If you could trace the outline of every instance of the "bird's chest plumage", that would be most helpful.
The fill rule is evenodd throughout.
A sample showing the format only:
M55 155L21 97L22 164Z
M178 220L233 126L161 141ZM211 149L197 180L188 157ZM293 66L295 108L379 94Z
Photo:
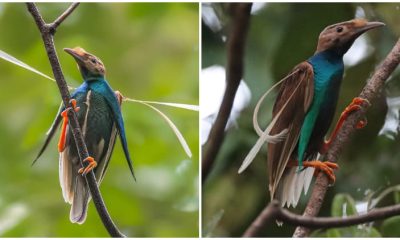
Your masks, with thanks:
M82 127L82 131L86 139L92 142L97 144L102 138L109 138L110 133L113 122L112 114L104 97L94 91L89 90L84 98L78 102L78 106L80 106L82 111L79 112L78 117L80 123Z
M334 64L327 62L322 63L324 64L313 64L314 74L314 95L312 104L308 114L315 114L319 116L324 115L330 116L334 114L339 91L343 72L341 65ZM317 118L316 124L320 124L320 121L324 121L324 118Z
M312 155L319 151L325 135L328 130L333 118L335 112L343 71L343 62L341 57L339 58L324 54L318 54L308 60L313 67L314 77L314 94L312 103L305 117L302 127L300 135L298 153L298 157L300 160L308 157L304 155Z
M106 154L109 147L110 140L115 134L115 125L110 107L109 107L105 98L100 94L95 91L88 89L87 91L76 95L77 105L80 109L77 113L77 117L86 143L89 154L91 156L98 160L102 159ZM70 151L71 156L77 156L70 158L78 164L77 152L75 148L71 148ZM74 138L69 138L71 146L74 146Z

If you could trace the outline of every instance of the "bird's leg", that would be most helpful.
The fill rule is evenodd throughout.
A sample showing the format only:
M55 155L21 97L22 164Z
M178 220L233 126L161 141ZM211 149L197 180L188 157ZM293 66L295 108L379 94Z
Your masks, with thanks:
M312 161L303 161L302 166L305 167L311 167L315 168L316 171L315 174L316 175L321 171L325 173L328 177L331 183L334 184L336 179L335 175L333 171L334 169L338 169L339 168L338 164L334 163L328 161L322 162L318 160L314 160ZM288 162L287 167L295 167L299 166L298 161L296 160L292 160Z
M89 162L87 166L84 168L80 168L78 172L80 174L85 175L97 166L97 162L93 159L95 158L88 156L90 157L88 157L82 161L85 162Z
M58 150L59 152L63 152L65 148L66 140L66 129L68 125L69 118L68 117L68 111L73 109L75 112L79 111L80 107L76 107L76 101L75 99L71 99L70 102L72 106L72 108L70 107L61 112L61 116L63 117L63 122L60 136L58 144Z
M361 109L361 104L365 102L368 104L370 104L368 100L363 98L356 97L353 100L345 109L342 113L333 132L327 141L326 139L320 151L321 154L325 154L328 150L331 144L335 139L344 122L350 114ZM367 125L367 120L365 117L364 119L359 121L356 126L357 129L361 129Z

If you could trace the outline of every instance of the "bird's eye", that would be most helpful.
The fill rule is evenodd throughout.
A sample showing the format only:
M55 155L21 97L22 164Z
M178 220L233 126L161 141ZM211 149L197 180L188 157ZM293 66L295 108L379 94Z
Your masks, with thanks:
M91 59L91 62L94 64L97 62L96 59Z
M338 33L342 32L343 31L343 27L337 27L336 30Z

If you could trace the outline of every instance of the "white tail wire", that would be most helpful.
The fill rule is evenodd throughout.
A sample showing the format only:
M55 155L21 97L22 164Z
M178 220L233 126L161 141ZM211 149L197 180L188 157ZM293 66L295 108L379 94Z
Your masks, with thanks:
M274 135L270 135L270 132L283 111L292 98L299 87L301 83L301 80L286 102L279 112L276 115L268 126L263 132L260 127L258 121L258 112L262 102L271 91L278 86L285 80L300 70L296 70L284 78L279 81L275 84L265 93L263 95L259 100L256 105L253 116L253 125L255 130L259 136L259 138L248 154L245 158L243 162L238 171L239 174L243 172L252 162L259 151L265 142L276 143L284 140L287 135L288 129L284 129L279 133Z

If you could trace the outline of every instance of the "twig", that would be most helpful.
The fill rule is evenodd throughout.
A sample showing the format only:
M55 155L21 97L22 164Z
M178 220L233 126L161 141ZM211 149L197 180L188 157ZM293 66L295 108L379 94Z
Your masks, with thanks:
M52 69L55 78L65 107L71 107L70 100L70 95L55 49L53 38L57 28L73 11L78 5L78 3L73 3L55 22L48 24L44 21L39 11L34 3L26 3L28 10L32 15L41 34L44 44ZM87 183L89 187L92 198L98 213L102 221L110 236L115 237L124 237L113 222L107 210L98 188L94 173L91 170L85 177ZM89 156L88 152L76 115L74 111L68 111L69 123L75 140L79 155L81 164L83 166L87 166L81 161Z
M359 97L367 99L371 104L375 99L379 93L383 89L385 82L398 65L400 62L400 38L396 44L380 66L378 66L373 75L360 94ZM350 116L348 118L339 132L337 137L332 144L326 155L326 159L333 162L337 162L339 154L344 146L349 140L351 136L356 130L355 126L361 117L365 116L368 106L367 104L364 104L361 110L356 112ZM325 174L320 173L317 178L312 194L304 212L303 216L317 216L321 207L325 195L328 187L328 179ZM297 227L292 237L307 237L310 233L310 229L303 227Z
M395 205L372 210L365 214L357 216L350 216L345 218L339 217L318 217L300 216L280 207L279 201L274 200L268 205L246 231L242 237L256 237L262 228L268 224L266 223L272 223L275 219L295 226L301 226L315 229L320 228L349 227L348 226L366 223L387 218L393 216L400 215L400 204Z
M78 7L80 3L72 3L69 8L56 19L51 25L52 28L57 29L57 28L71 13Z
M232 27L227 45L227 62L228 60L226 71L226 88L218 114L209 135L209 138L204 148L204 153L202 161L202 181L204 182L210 172L213 164L224 139L224 132L228 119L230 115L236 93L243 75L243 59L245 47L245 42L250 19L250 12L252 4L250 3L233 3L230 5L232 12L232 19L233 17Z

